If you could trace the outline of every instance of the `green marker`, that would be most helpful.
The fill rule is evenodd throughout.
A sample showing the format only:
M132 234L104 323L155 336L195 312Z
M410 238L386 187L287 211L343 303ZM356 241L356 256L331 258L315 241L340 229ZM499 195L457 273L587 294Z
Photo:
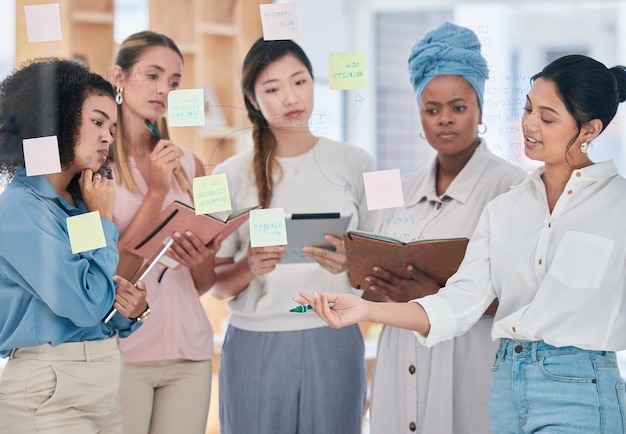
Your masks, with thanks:
M309 304L307 305L300 305L294 308L290 309L290 312L303 313L305 313L310 310L313 310L313 307ZM333 303L329 303L329 307L331 308L333 307Z

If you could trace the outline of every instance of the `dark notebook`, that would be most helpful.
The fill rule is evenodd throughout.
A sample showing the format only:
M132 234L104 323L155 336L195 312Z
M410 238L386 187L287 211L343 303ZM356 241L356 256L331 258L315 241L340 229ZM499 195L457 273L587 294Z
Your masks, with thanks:
M409 264L413 264L419 270L435 279L442 287L449 277L455 273L463 259L469 238L461 238L426 240L419 240L406 243L393 238L362 231L348 231L344 236L350 282L354 288L367 290L369 285L364 279L375 274L372 269L374 265L402 277L411 278L406 268Z

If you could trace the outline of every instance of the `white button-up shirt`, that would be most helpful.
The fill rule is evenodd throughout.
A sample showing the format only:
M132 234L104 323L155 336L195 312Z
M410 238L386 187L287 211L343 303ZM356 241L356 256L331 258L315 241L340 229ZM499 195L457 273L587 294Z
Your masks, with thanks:
M545 187L541 178L543 167L534 171L523 183L495 199L487 206L471 239L463 263L438 294L415 300L423 306L429 317L431 328L427 336L417 334L418 340L428 346L464 333L478 320L494 298L500 299L492 330L492 337L531 341L542 340L554 346L574 346L585 349L618 351L626 348L626 180L619 175L613 163L609 161L595 164L573 172L552 212L548 208Z

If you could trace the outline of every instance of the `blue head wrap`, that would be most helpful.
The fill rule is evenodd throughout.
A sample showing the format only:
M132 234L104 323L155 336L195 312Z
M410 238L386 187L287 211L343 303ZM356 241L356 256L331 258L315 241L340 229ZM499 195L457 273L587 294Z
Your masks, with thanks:
M464 77L472 86L477 94L479 105L482 111L485 80L490 76L486 61L480 52L481 45L475 33L469 29L446 22L436 29L430 32L413 46L408 61L411 82L418 99L429 81L435 77L442 75L456 75Z

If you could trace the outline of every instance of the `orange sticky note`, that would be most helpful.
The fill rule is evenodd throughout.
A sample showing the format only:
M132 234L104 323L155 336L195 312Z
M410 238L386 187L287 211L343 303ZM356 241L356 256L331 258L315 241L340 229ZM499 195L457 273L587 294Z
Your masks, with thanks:
M402 181L399 169L393 169L380 171L363 173L364 183L368 210L374 210L379 209L400 207L404 206L404 202L402 186Z
M74 216L68 217L66 221L72 253L79 253L104 247L106 247L106 241L99 212L94 211Z

